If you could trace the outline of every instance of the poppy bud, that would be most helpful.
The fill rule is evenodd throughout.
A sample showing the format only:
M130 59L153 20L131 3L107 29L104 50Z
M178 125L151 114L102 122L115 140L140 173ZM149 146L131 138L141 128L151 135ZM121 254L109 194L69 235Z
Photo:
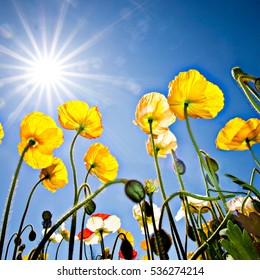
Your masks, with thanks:
M182 175L185 173L186 169L186 167L183 161L179 159L177 159L176 162L177 163L173 165L173 167L176 173L178 171L179 174Z
M21 238L17 239L17 236L14 240L14 243L18 246L20 246L22 242L22 239Z
M28 236L28 237L30 241L34 241L35 240L37 235L35 231L33 230L31 230Z
M24 248L25 250L26 245L24 244L23 244L19 246L18 251L23 252Z
M260 78L257 78L255 81L254 85L256 90L259 92L260 92Z
M189 238L193 241L196 241L196 239L194 231L192 226L191 225L187 225L186 229L186 233Z
M157 231L158 240L159 244L158 245L160 248L163 255L163 259L169 259L168 252L172 244L172 240L170 236L162 229L161 229ZM153 252L157 255L159 255L159 251L156 243L156 239L154 234L153 234L150 241L151 248Z
M145 191L143 186L139 181L135 180L129 180L125 185L125 192L128 198L132 200L132 201L136 203L140 203L145 197Z
M145 213L147 217L151 217L152 215L152 206L145 200L144 200L141 205L142 211L145 212Z
M91 215L95 212L96 208L96 205L94 201L93 200L89 200L85 205L85 213L89 215Z
M244 74L244 72L237 66L233 68L232 67L231 73L234 79L237 79L239 76Z
M44 221L49 220L52 218L52 215L50 211L47 210L42 213L42 218Z
M130 242L125 238L122 242L120 248L120 250L124 258L124 259L129 260L131 260L133 257L133 248Z
M218 164L216 160L208 156L206 156L206 162L209 169L210 170L214 172L217 172L219 168Z

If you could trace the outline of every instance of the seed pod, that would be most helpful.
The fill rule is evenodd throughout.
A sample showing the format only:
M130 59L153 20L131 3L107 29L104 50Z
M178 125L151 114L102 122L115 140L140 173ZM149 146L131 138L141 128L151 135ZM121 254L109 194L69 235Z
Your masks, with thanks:
M135 180L129 180L125 185L125 192L128 198L132 200L132 201L136 203L140 203L145 197L145 191L143 186L139 181Z
M186 233L189 238L193 241L196 241L196 239L194 231L192 226L191 225L187 225L186 229Z
M18 240L17 238L17 236L14 240L14 243L18 246L20 246L22 242L21 236Z

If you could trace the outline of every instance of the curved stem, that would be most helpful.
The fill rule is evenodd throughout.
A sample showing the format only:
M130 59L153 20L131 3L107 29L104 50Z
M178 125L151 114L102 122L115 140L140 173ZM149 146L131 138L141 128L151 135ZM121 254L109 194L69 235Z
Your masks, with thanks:
M250 144L250 140L246 139L246 142L247 146L249 149L257 165L260 167L260 163L255 154Z
M219 231L222 227L227 221L230 217L230 212L228 212L218 227L212 235L200 246L192 256L190 259L191 260L196 260L198 256L202 254L207 247L209 246L210 242L214 240L215 236L219 233Z
M79 203L71 209L58 220L48 231L38 245L38 246L33 253L32 259L37 259L37 258L45 244L53 233L58 229L60 225L70 217L77 211L82 207L90 200L97 196L100 193L107 187L117 183L122 183L124 184L129 180L125 179L117 179L113 181L111 181L105 184L98 189L96 191L81 202Z
M58 253L61 245L64 239L63 237L62 239L58 245L55 256L55 260L59 259L58 258Z
M21 236L21 234L25 218L28 211L28 210L32 196L35 190L40 183L48 177L49 176L45 176L45 177L39 180L34 186L31 191L28 199L27 202L22 218L20 224L17 234L17 238L18 240ZM16 257L17 243L16 243L14 248L13 255L13 259L17 258Z
M186 260L186 255L176 226L171 212L170 208L168 204L166 204L166 208L170 224L170 226L172 234L173 241L175 245L176 251L177 254L179 259L181 259L180 252L184 260L185 258ZM165 201L167 198L163 183L159 165L158 158L157 156L158 152L155 146L154 139L154 137L152 129L152 124L153 120L149 120L150 135L151 135L154 158L157 174L163 199Z
M14 175L13 179L9 192L6 205L5 208L4 217L2 225L0 241L0 261L2 258L2 256L5 238L8 221L10 210L11 205L14 193L16 187L16 183L18 178L19 173L23 160L25 154L28 150L29 148L35 144L35 141L31 140L30 140L27 145L24 149L21 155L16 169Z
M216 189L220 191L220 189L219 185L214 175L212 175L200 152L200 150L194 137L192 132L191 128L187 111L188 105L189 104L185 103L184 108L184 112L187 128L187 129L193 145L202 164L205 169L206 170L210 180L214 185ZM225 198L223 196L220 192L219 195L224 206L226 210L227 211L228 211L228 207L227 207Z
M256 79L252 76L248 75L243 74L245 75L239 75L237 79L236 80L238 84L242 89L245 94L245 95L252 106L260 115L260 108L259 106L251 95L253 91L253 95L256 96L254 93L254 92L249 86L246 82L249 78L251 81L250 77Z
M77 138L81 131L82 130L78 130L72 141L70 149L70 161L72 169L73 176L74 190L74 206L76 206L78 202L78 196L77 191L78 193L77 186L77 179L76 170L73 157L73 149ZM74 242L74 238L76 230L77 214L77 212L74 212L72 216L70 233L69 246L68 255L68 259L71 260L73 259Z

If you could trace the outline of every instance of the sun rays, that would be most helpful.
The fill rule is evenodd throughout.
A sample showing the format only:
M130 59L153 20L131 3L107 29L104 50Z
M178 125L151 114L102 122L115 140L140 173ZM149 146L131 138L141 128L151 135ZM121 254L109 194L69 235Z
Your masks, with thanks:
M0 44L0 53L4 59L0 64L0 69L4 70L0 80L1 86L9 86L11 89L5 99L9 101L13 98L21 100L13 112L9 117L9 122L13 122L24 109L29 102L33 103L36 110L43 104L47 106L48 113L52 113L54 102L62 102L67 99L71 99L78 98L75 93L79 92L88 96L89 99L106 99L106 97L96 93L87 86L86 80L95 81L105 83L116 81L116 85L123 85L129 77L117 77L110 75L93 73L85 67L93 58L88 56L88 50L100 42L111 33L115 26L119 24L124 18L123 16L119 18L93 35L79 43L75 44L84 25L84 20L79 20L73 24L70 30L67 30L65 26L66 16L68 12L69 2L63 1L56 23L52 29L48 28L47 21L48 19L42 10L38 19L39 33L35 34L32 24L19 6L15 3L15 10L25 34L17 34L12 39L14 43L11 48ZM136 7L133 10L129 11L129 15L135 11ZM66 36L64 40L64 33Z

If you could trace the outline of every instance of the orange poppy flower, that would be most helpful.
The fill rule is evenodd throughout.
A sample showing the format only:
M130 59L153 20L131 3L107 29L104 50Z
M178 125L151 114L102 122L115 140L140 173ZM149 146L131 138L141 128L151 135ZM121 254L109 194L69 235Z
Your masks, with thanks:
M207 79L196 70L192 69L186 72L182 72L173 80L169 83L169 87L168 102L173 113L181 120L185 120L184 109L185 104L187 104L187 113L189 117L196 118L200 118L209 119L213 118L223 109L224 103L224 97L222 92L218 86L206 80Z
M244 150L248 149L247 141L252 145L260 142L260 120L256 118L252 118L246 121L240 118L236 117L237 118L232 119L226 124L224 128L221 129L217 136L216 140L216 144L217 148L224 150Z
M21 141L18 145L18 149L20 156L31 140L34 144L30 146L24 156L24 161L29 165L34 168L40 169L41 168L45 168L51 165L54 159L53 154L53 150L61 145L63 141L63 135L62 131L56 124L54 120L50 117L40 112L32 112L23 119L21 123L20 133Z
M43 169L42 170L40 174L41 179L45 178L42 182L42 183L44 187L52 192L54 192L59 188L63 188L68 182L68 175L66 167L62 161L62 160L58 158L54 158L52 165Z
M89 108L88 104L82 101L76 100L71 101L67 101L62 105L58 107L58 113L59 121L62 127L69 130L75 130L80 132L80 135L86 138L92 139L100 137L103 131L101 116L100 112L96 106Z
M168 103L166 98L163 94L156 92L152 92L144 95L139 102L136 108L134 124L139 126L145 133L150 134L150 126L149 121L152 121L152 131L154 135L160 134L168 130L168 128L176 119L175 115L171 111Z
M169 154L171 153L171 150L176 150L177 146L177 141L175 135L169 130L162 134L160 134L154 137L154 141L155 147L158 151L157 156L163 158L164 158ZM154 156L152 142L152 138L150 134L147 143L146 141L146 146L148 154L152 156Z
M118 163L116 159L111 155L109 150L108 147L107 147L100 143L95 143L90 146L88 150L84 156L84 160L87 170L90 170L90 174L95 174L103 184L113 180L117 177L118 167Z

